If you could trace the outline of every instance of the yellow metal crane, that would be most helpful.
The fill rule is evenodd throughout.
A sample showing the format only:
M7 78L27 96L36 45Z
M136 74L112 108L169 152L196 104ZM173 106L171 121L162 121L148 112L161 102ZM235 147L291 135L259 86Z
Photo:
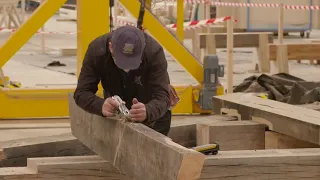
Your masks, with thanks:
M187 72L197 80L199 84L194 86L189 85L181 86L174 86L181 100L177 106L173 110L174 114L211 113L211 110L207 110L201 109L198 100L201 93L200 89L203 88L204 80L204 70L202 64L197 61L191 53L181 42L183 39L183 0L177 0L178 18L178 22L177 34L179 39L175 38L157 19L148 9L145 12L143 25L176 60L185 68ZM31 118L41 118L46 117L50 118L59 117L66 117L69 115L68 108L68 99L67 101L68 92L74 92L74 88L39 89L19 88L14 89L0 88L0 100L1 106L0 119ZM109 0L97 0L93 1L81 0L77 0L77 62L77 76L82 65L82 61L89 43L98 36L110 31L109 25ZM66 0L45 0L33 14L8 40L0 49L0 68L26 43L61 6L65 4ZM139 0L118 0L132 14L137 18L139 14L140 4ZM219 85L217 94L223 94L223 87ZM146 0L150 8L151 0ZM97 94L102 96L101 86L100 90Z

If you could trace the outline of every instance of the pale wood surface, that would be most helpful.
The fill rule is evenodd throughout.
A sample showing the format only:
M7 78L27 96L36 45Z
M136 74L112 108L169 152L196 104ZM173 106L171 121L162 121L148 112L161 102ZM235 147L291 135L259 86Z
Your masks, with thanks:
M259 71L263 73L270 72L270 68L269 51L268 47L269 49L268 43L270 43L269 40L270 34L261 33L260 35L259 33L259 46L257 50L258 54L258 61ZM273 41L273 38L272 39Z
M69 105L72 134L79 140L107 161L112 162L112 165L118 168L132 179L148 179L161 180L166 179L193 180L199 178L205 157L203 154L174 143L171 139L153 130L142 124L125 122L115 118L106 118L88 113L83 110L75 104L72 94L69 94Z
M196 145L196 124L199 123L207 123L219 121L233 121L237 119L235 118L230 116L222 115L211 115L209 116L192 116L181 118L182 119L172 121L170 131L168 135L173 141L183 146L188 147L195 147Z
M231 19L227 21L227 58L227 93L231 93L233 92L234 76L233 78L234 64L233 50L234 46L234 37L233 33L234 25L233 18L231 15ZM218 42L217 40L216 42Z
M276 66L278 70L279 73L285 73L289 74L289 69L288 56L288 52L287 45L278 45L277 47L277 51Z
M38 158L34 158L28 159L28 166L26 167L4 168L0 168L0 179L11 180L25 179L32 180L61 180L61 178L69 180L128 180L130 179L109 163L98 156L77 156L75 157L56 157Z
M278 25L278 42L279 44L283 44L283 40L284 24L284 4L282 3L281 2L278 8L279 10Z
M320 53L319 55L320 47L320 43L301 43L297 44L282 44L288 47L287 48L288 60L319 60L320 58ZM276 44L269 44L269 56L270 61L274 61L276 60L277 52L277 46L280 46Z
M258 150L236 151L220 151L218 155L207 157L205 163L200 179L207 180L211 179L228 180L271 180L269 179L278 180L296 180L305 179L318 180L320 176L320 149L286 149L284 150Z
M259 47L259 35L263 34L267 35L268 39L267 42L269 43L273 43L273 33L264 32L254 33L242 32L244 33L233 33L234 41L233 47L235 48L248 47ZM226 48L227 46L227 33L198 33L199 38L200 42L200 48L204 48L204 49L208 48L207 45L207 41L209 36L213 36L216 42L216 48Z
M217 122L197 124L197 145L202 145L215 143L219 143L220 150L224 151L231 150L248 150L265 149L265 131L266 125L250 121L217 121Z
M0 146L1 150L0 155L0 167L6 167L25 166L27 163L27 158L36 157L45 157L68 156L90 155L94 154L92 151L80 142L70 133L65 133L67 134L63 134L51 136L45 136L34 138L21 139L8 141L0 142Z
M241 116L241 119L245 119L250 120L254 117L258 117L261 121L268 125L270 130L294 137L298 139L310 142L316 144L320 144L320 112L296 106L275 101L271 100L268 100L252 96L244 98L245 93L235 93L231 94L213 97L213 104L215 104L212 110L216 113L220 113L222 108L236 109Z
M315 144L305 141L300 140L283 134L271 131L266 131L265 134L265 149L286 149L305 148L320 148L320 145Z

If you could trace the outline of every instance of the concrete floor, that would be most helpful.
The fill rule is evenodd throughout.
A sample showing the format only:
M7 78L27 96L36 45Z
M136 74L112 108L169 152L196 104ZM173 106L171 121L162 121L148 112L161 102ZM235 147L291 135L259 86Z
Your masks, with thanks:
M68 86L70 85L75 86L77 81L76 76L71 74L76 72L76 57L61 57L59 54L59 48L76 48L76 35L58 34L45 34L46 46L46 53L42 55L40 45L40 35L35 35L7 62L3 68L5 75L9 76L11 80L20 81L23 87L35 87L51 85ZM234 85L241 83L243 79L255 74L247 72L253 69L257 56L255 49L249 48L235 49L238 52L234 54ZM35 137L41 135L52 135L71 131L66 127L59 127L52 129L45 128L27 129L0 129L0 141L25 137ZM320 65L299 64L296 62L291 61L289 65L291 74L309 81L320 81ZM167 59L169 64L168 68L172 83L176 85L181 84L194 84L197 82L187 73L186 73L179 63L177 63L167 52ZM56 22L57 16L53 16L45 25L47 31L72 32L76 31L76 22ZM290 37L285 39L285 42L299 42L310 41L311 39L306 39L300 38L299 34L292 33ZM226 53L223 49L219 49L217 53L220 59L221 64L227 64ZM46 67L48 63L57 60L68 65L64 67ZM11 34L0 32L0 44L3 44ZM312 39L320 39L320 30L313 30L311 34ZM186 40L185 45L191 50L191 40ZM227 75L221 79L222 84L226 86Z

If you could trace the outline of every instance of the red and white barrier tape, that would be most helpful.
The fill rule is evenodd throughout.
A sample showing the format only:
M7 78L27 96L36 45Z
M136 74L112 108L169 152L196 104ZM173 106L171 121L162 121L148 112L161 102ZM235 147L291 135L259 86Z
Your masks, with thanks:
M271 8L275 8L280 6L280 4L276 4L258 3L236 3L218 2L210 2L211 5L221 6L238 7L262 7ZM295 10L320 10L320 6L312 5L314 6L296 5L284 5L284 9Z
M259 7L274 8L279 7L279 4L271 3L272 4L264 3L238 3L220 2L208 0L184 0L185 3L198 4L209 4L217 6L239 7ZM306 6L308 5L284 5L285 10L286 9L295 10L320 10L320 6L318 5ZM64 4L63 7L75 7L76 9L76 5L70 4ZM175 2L178 0L166 0L164 1L171 2Z
M272 8L279 7L279 4L275 4L259 3L236 3L220 2L210 2L211 5L220 6L237 7L268 7Z
M184 23L184 29L188 30L191 29L201 27L208 25L220 23L222 23L231 19L231 17L230 16L226 16L228 17L216 18L204 20L193 21ZM166 25L167 28L177 28L177 24L169 24L171 25ZM237 22L236 19L235 22Z
M274 8L279 7L280 4L270 3L272 4L264 3L237 3L221 2L209 0L184 0L185 3L198 4L209 4L217 6L221 6L236 7L257 7ZM295 10L320 10L320 6L318 5L314 5L310 6L306 5L284 5L284 9ZM167 0L165 1L171 2L175 2L178 0Z
M205 4L211 1L205 0L184 0L184 3L195 4ZM177 0L163 0L166 2L177 2Z

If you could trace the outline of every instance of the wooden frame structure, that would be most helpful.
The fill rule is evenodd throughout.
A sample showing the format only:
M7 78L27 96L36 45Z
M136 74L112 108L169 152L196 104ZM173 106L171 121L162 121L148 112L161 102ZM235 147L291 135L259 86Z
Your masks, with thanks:
M304 178L317 180L320 175L320 130L320 112L277 102L253 97L245 102L241 99L242 93L235 93L222 96L212 97L215 104L214 112L220 113L223 108L235 109L240 115L241 119L225 115L215 115L200 119L194 116L195 120L182 118L172 122L172 127L168 138L143 125L125 122L115 118L105 118L85 112L75 104L71 94L69 98L70 121L72 134L65 134L48 137L2 142L0 152L0 178L7 179L57 179L65 178L79 180L108 179L112 180L149 179L195 180L196 179L237 179L241 180L254 179L259 175L259 179L277 178L286 180ZM205 156L188 148L202 143L207 143L213 140L222 146L218 155ZM285 113L291 108L291 114ZM66 149L67 153L63 153Z
M273 43L273 39L274 37L273 33L263 32L258 32L256 33L233 33L233 48L241 48L252 47L257 48L258 59L259 71L262 72L268 72L270 68L270 63L268 57L268 44ZM216 54L216 48L227 48L227 33L198 33L199 43L196 48L197 48L199 59L202 59L204 55L211 54Z
M315 60L319 61L320 60L320 56L318 52L320 51L320 43L313 43L293 44L270 44L268 45L269 51L269 57L270 61L276 61L276 65L278 69L279 72L289 73L289 61L292 60L298 60L299 63L302 60L310 60L310 63L313 64Z

